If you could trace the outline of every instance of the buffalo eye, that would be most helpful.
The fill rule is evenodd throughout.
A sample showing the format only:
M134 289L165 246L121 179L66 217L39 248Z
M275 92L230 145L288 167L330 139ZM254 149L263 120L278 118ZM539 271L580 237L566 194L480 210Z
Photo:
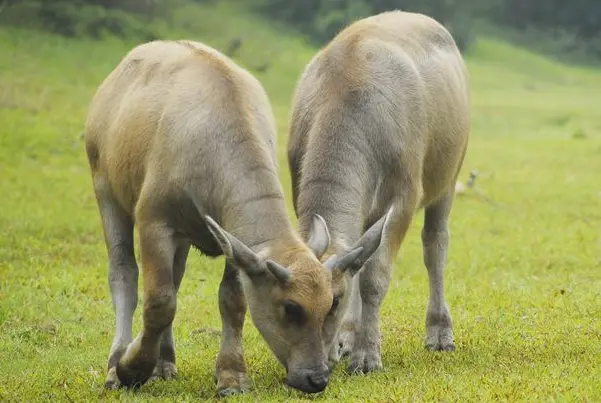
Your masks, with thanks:
M286 318L289 322L300 324L304 321L304 311L302 307L296 303L291 301L289 301L284 304L284 310Z
M332 312L338 307L340 300L340 296L335 296L333 299L332 305L330 311L331 312Z

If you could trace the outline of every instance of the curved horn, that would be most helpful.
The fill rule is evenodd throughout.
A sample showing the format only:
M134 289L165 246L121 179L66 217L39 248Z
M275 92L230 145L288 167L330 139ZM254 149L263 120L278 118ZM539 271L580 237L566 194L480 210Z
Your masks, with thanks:
M289 270L285 267L271 260L267 260L265 263L267 268L281 284L285 284L289 280L290 276Z
M329 246L330 240L330 235L328 230L327 225L323 217L318 214L314 214L307 244L314 253L318 260L325 253Z

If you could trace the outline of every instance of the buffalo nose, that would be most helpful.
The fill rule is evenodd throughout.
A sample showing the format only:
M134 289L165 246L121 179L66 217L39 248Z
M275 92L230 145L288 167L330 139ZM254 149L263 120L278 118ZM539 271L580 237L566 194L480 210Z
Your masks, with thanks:
M315 389L316 393L317 392L323 391L326 387L328 383L328 376L327 372L322 374L313 374L308 376L308 382L311 387Z

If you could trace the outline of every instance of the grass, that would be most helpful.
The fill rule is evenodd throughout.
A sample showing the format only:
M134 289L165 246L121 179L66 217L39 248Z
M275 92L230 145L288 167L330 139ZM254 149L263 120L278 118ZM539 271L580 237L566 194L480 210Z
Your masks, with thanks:
M490 37L481 37L467 58L472 81L473 133L461 180L473 169L480 171L475 188L490 199L469 192L457 198L452 215L452 242L445 286L455 324L457 351L451 354L425 352L422 345L428 288L419 239L420 213L399 255L390 290L383 305L383 372L362 377L345 375L341 364L324 394L309 397L283 386L283 372L249 321L245 330L246 358L256 389L231 401L297 401L308 398L326 401L550 401L601 401L601 230L601 72L585 68L562 65ZM180 294L175 327L180 378L172 382L153 382L136 391L105 391L102 387L114 323L106 277L106 254L82 141L80 135L90 99L98 85L134 43L111 40L68 39L33 31L0 27L0 285L0 400L7 401L188 401L215 398L212 373L219 342L215 330L220 328L217 304L217 290L223 263L191 255ZM223 50L233 35L246 35L238 62L251 69L269 59L270 69L256 75L264 84L274 104L280 136L281 177L289 197L289 179L284 155L290 97L298 75L315 50L284 28L268 24L226 4L179 9L171 37L200 39ZM140 329L140 309L136 310L135 330Z

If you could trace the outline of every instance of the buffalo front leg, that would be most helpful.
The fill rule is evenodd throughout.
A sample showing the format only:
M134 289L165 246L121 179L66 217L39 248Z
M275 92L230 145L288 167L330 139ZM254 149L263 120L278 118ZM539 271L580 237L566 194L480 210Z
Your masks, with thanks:
M167 380L175 378L177 374L174 334L173 336L173 324L172 322L164 332L161 341L159 359L152 374L152 378L161 378ZM190 248L190 244L185 241L180 241L176 250L173 265L173 280L176 294L178 291L184 274L187 259Z
M385 229L380 246L364 266L360 274L359 286L362 305L361 310L361 322L356 332L356 337L351 356L351 363L348 369L349 373L367 373L383 368L380 346L381 339L380 326L380 311L383 300L388 290L395 258L411 222L415 208L415 197L410 197L395 209L389 223Z
M224 396L245 392L250 389L251 383L247 376L242 343L242 333L247 306L237 270L226 263L225 269L219 289L219 306L222 323L222 332L220 349L216 364L215 375L219 395Z
M445 299L444 284L444 271L449 243L448 219L452 204L453 193L451 192L435 204L426 208L422 238L424 262L428 272L430 293L426 319L426 334L425 345L429 350L438 351L451 351L455 349L451 315Z
M338 348L339 350L338 357L345 357L351 354L354 346L356 332L360 329L361 319L361 313L362 305L360 291L360 283L359 285L360 276L356 274L353 278L351 283L350 298L349 304L342 323L338 336Z
M117 366L117 374L120 381L123 385L136 387L145 383L151 376L160 356L162 335L171 324L174 318L176 310L176 289L175 289L172 269L175 255L176 245L172 237L172 233L162 222L149 222L142 219L138 224L140 239L140 249L143 274L144 296L143 329L137 337L128 347Z
M131 218L120 206L113 196L109 188L101 178L94 177L94 187L102 221L104 236L108 254L109 266L108 280L116 319L116 329L109 355L108 364L108 371L105 386L109 388L118 388L120 384L116 371L117 364L132 339L132 318L137 305L138 268L134 254L133 235L133 222Z

